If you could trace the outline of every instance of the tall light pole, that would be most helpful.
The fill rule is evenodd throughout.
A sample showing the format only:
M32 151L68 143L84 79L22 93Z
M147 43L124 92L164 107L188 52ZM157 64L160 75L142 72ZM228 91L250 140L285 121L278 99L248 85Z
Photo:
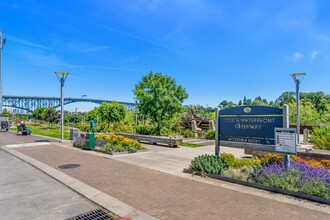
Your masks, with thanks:
M296 125L297 141L297 145L300 145L300 111L300 97L299 90L300 84L306 74L304 73L292 73L294 74L290 74L290 75L293 79L296 85L296 120L297 118Z
M135 114L136 118L135 117L136 125L135 123L137 129L138 124L138 107L139 101L137 100L135 100L136 108L135 106L136 116Z
M64 83L69 73L67 72L55 72L55 73L58 78L60 82L61 92L61 140L63 143L64 139L64 98L63 93Z
M83 114L83 123L85 123L85 119L86 111L84 111ZM87 98L87 95L81 95L81 98Z
M6 39L3 39L2 36L2 29L0 29L0 114L2 114L2 54L3 46L5 45L6 41Z

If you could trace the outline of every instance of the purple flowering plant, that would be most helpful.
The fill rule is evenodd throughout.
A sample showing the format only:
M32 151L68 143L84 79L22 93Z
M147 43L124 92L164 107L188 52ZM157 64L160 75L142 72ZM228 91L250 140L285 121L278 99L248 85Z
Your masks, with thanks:
M87 147L87 140L85 136L79 136L81 137L74 138L73 141L73 145L74 147L83 148Z
M291 161L291 166L287 169L283 162L279 163L274 163L267 165L262 166L254 170L251 176L252 182L274 187L293 191L316 196L327 199L330 199L330 174L328 169L321 167L312 167L304 163Z

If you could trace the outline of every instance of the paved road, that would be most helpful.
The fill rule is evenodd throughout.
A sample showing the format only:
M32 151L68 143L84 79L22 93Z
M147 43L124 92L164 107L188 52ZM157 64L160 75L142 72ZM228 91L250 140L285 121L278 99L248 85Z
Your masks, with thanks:
M98 208L96 205L52 178L37 169L15 157L0 149L0 219L56 219L64 219L78 215ZM5 135L0 132L0 142L7 143L11 141L10 135ZM18 138L19 142L23 142L19 138ZM35 138L35 140L40 140L40 138ZM33 140L33 137L28 139Z

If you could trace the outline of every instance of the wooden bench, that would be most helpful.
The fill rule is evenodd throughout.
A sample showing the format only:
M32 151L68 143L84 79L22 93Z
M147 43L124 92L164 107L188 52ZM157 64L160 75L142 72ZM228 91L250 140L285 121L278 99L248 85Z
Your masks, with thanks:
M171 147L176 147L181 144L182 144L182 138L166 137L157 136L145 135L136 134L122 133L116 132L115 134L121 135L125 137L137 140L140 142L146 142L150 144L157 144L161 143L162 144L166 144Z

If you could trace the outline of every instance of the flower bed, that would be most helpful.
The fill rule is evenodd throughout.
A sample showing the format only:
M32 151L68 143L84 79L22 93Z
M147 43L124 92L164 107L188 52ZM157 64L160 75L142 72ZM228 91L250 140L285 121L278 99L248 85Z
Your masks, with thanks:
M291 166L286 168L283 161L283 155L271 154L267 154L260 158L236 158L230 154L221 154L220 158L209 155L203 155L195 158L191 163L189 169L185 169L185 172L199 174L203 176L207 175L216 178L226 180L231 179L236 183L242 183L246 185L262 188L278 192L295 192L293 193L285 193L292 195L303 195L300 197L311 199L315 201L321 201L330 204L330 161L326 160L319 161L313 160L308 161L295 156L292 157ZM266 187L257 187L260 184ZM317 197L321 200L313 199Z
M95 150L112 154L115 153L122 152L133 153L138 151L139 150L145 150L145 148L137 141L132 139L126 138L120 135L110 134L97 134L95 138ZM73 147L84 148L82 149L87 148L88 143L88 139L84 137L79 137L73 141Z
M124 137L120 135L112 134L109 135L105 134L97 134L95 140L96 138L95 144L98 150L99 150L111 153L120 152L127 152L131 153L136 152L139 150L145 150L140 143L136 140Z

